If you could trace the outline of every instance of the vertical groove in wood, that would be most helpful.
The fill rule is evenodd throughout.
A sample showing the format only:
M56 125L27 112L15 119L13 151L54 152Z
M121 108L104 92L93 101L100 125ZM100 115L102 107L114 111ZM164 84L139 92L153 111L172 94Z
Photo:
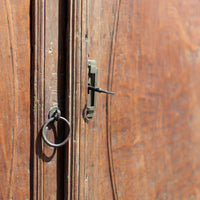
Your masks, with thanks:
M68 96L66 96L66 97L68 101L69 102L67 107L69 116L69 121L71 125L72 133L72 135L73 135L73 110L72 106L73 104L73 77L72 79L73 74L73 70L72 65L73 61L72 57L73 53L72 51L73 45L73 15L74 11L73 9L74 5L74 1L72 0L70 0L68 3L68 22L67 41L67 51L66 53L68 58L67 63L67 72L66 76L68 80ZM65 200L69 200L71 199L72 187L72 151L72 140L73 136L72 137L71 135L67 149L68 154L66 157L67 161L65 161L65 166L67 167L66 172L67 170L67 179L65 183L65 193L64 198Z
M40 158L40 153L42 152L37 152L44 148L42 148L42 139L40 134L40 130L44 122L44 1L41 1L35 0L34 11L34 33L33 32L34 40L34 71L33 69L34 77L34 83L31 83L34 85L34 89L33 93L34 97L34 125L33 129L34 129L32 133L34 134L33 152L32 152L34 159L33 161L34 165L32 169L33 177L33 199L44 199L43 191L44 189L44 174L43 163L41 159Z
M76 45L76 33L75 35L76 29L76 9L76 1L73 1L73 29L72 46L72 82L72 100L73 104L72 109L72 138L71 142L72 146L72 166L71 183L72 187L71 188L71 199L75 199L74 193L76 192L74 191L76 187L75 179L76 171L75 172L76 166L75 158L76 152L76 148L74 143L75 137L75 108L76 104L74 104L76 96L75 89L75 68L76 70L75 66L76 60L74 55L76 55L75 47Z
M7 20L8 35L9 41L11 59L12 77L12 89L13 93L12 95L13 97L12 102L13 106L12 121L12 142L11 153L12 151L11 157L9 181L8 192L7 198L10 199L12 198L13 181L14 165L16 149L16 116L17 110L16 105L18 102L17 103L16 92L16 64L15 66L16 62L15 56L13 52L13 49L15 49L14 45L13 36L13 29L12 24L13 26L12 18L11 16L12 12L10 8L9 2L6 0L4 0L5 7Z
M73 60L74 58L73 67L73 104L74 102L73 111L73 136L72 140L73 146L73 178L72 199L78 199L79 193L79 172L80 168L79 157L79 148L80 143L79 132L80 115L79 110L80 102L79 94L80 96L80 88L79 90L80 84L80 72L79 72L81 65L80 55L81 51L81 9L82 1L75 1L74 6L74 45L74 49Z
M84 109L86 101L85 102L86 96L86 82L87 62L85 37L86 33L86 23L83 19L85 20L85 16L86 0L80 1L73 1L72 15L71 18L72 24L71 28L72 32L71 38L72 36L71 51L71 59L72 83L72 95L71 99L72 105L72 128L71 151L71 194L70 199L84 199L85 179L84 168L85 163L84 160L84 155L85 151L83 147L84 147L85 143L85 123L82 117L82 112Z
M113 161L112 143L111 128L111 102L112 96L108 95L107 94L106 105L106 111L107 115L106 120L107 141L108 145L108 150L109 166L111 181L113 193L113 198L114 200L118 200L118 194L116 181L115 176L115 167ZM114 66L115 52L115 48L117 36L118 26L119 18L119 14L120 10L121 0L118 0L117 3L115 14L113 29L112 34L111 43L111 47L109 61L108 76L108 80L107 85L108 83L107 90L109 91L113 91L112 85L113 77Z

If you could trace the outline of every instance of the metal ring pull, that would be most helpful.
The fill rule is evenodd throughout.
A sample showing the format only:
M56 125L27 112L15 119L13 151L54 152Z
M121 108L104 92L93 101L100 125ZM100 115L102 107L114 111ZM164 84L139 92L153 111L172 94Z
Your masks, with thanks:
M49 118L44 125L42 131L42 135L45 142L47 144L52 147L60 147L66 144L69 139L69 138L71 134L71 129L69 121L63 117L61 117L61 112L57 107L55 114L54 112L54 116ZM69 131L68 135L65 139L65 140L60 143L57 144L55 143L50 142L47 138L45 132L47 126L51 123L55 121L55 120L58 121L60 120L65 122L67 124Z

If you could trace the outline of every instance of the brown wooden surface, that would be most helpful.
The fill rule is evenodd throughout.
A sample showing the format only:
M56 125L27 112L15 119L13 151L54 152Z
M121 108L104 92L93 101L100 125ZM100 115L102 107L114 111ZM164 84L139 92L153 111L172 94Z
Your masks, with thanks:
M30 95L30 18L29 13L30 5L30 1L14 1L2 0L0 3L0 69L0 127L0 178L1 185L0 190L0 199L29 199L30 195L29 193L30 173L29 167L30 153Z
M1 80L0 95L1 102L0 106L1 110L0 119L0 152L1 156L0 163L0 180L1 184L0 193L0 199L64 199L64 195L68 196L68 184L64 182L69 182L67 153L68 147L56 150L48 147L43 141L41 137L41 128L46 120L49 109L54 106L59 106L64 117L68 118L69 109L65 110L69 105L69 100L65 101L69 83L65 81L67 76L66 64L67 60L66 51L67 44L66 33L69 29L68 24L68 17L69 3L65 1L31 1L23 2L6 0L1 2L0 27L0 40L1 48L0 52L1 70L0 76ZM49 131L47 135L53 140L52 131Z
M1 182L0 199L100 199L200 199L199 148L200 141L199 132L200 116L199 112L200 94L199 90L200 80L199 56L200 34L200 2L195 0L171 0L167 1L151 0L134 1L130 0L94 1L90 0L62 1L33 1L32 26L30 30L30 2L8 1L1 1L0 28L0 40L1 48L0 52L1 68L0 78L1 82L0 93L1 100L0 125L0 178ZM68 146L55 152L44 144L40 134L41 128L47 118L49 108L58 104L64 116L69 119L72 126L72 137ZM99 70L99 87L117 92L113 97L98 93L97 109L92 120L87 121L84 117L87 89L87 59L94 59ZM30 32L32 40L32 65L30 65ZM69 71L65 68L69 62ZM30 92L30 82L33 86Z
M115 53L115 62L113 66L113 75L111 88L117 92L116 96L111 99L110 108L110 122L111 126L110 131L112 139L113 162L115 171L117 193L118 199L200 199L200 191L199 187L200 181L199 174L200 164L199 159L200 153L199 149L200 139L199 135L200 125L199 101L200 93L199 87L200 81L200 62L199 58L200 30L200 20L199 16L200 8L200 2L194 1L157 1L149 0L135 3L131 5L131 1L122 1L119 14L118 33L117 33Z
M70 70L69 77L70 77L69 86L70 89L69 96L71 108L70 106L70 113L71 118L70 119L72 130L72 136L70 142L70 150L68 155L69 165L68 169L69 175L68 199L78 199L85 198L85 192L87 193L86 189L80 185L87 184L87 178L85 172L85 166L87 163L86 158L85 151L87 147L86 144L86 136L85 132L86 128L86 124L82 116L82 112L86 102L86 94L87 90L85 85L87 69L85 66L87 66L87 27L86 29L87 19L88 5L86 1L72 0L70 2L70 19L69 17L70 28L69 53L68 51L69 59L69 66Z
M67 176L68 172L64 165L66 148L64 147L58 149L49 147L43 140L41 136L41 130L43 125L48 118L48 113L51 108L55 106L60 108L62 115L68 119L68 116L66 116L65 107L69 103L65 100L67 84L66 83L66 41L67 19L67 1L35 1L33 5L33 17L34 21L33 26L33 46L34 50L33 63L33 69L34 81L32 94L33 102L33 111L32 115L34 123L32 133L32 140L34 141L32 145L32 163L34 163L32 170L32 177L33 181L32 190L32 199L64 199L64 190L67 195L67 189L65 190L64 180L68 180ZM54 142L54 134L61 134L61 130L53 133L53 129L45 132L50 142Z
M200 34L200 2L195 0L171 0L167 1L151 0L134 1L130 0L108 1L104 0L96 1L89 0L80 2L75 6L78 10L82 5L83 11L81 17L83 29L80 36L74 29L76 38L81 38L83 47L82 58L77 57L79 63L87 55L90 59L94 59L99 70L99 78L98 83L99 87L115 91L115 96L107 97L103 94L98 94L97 110L93 119L86 123L82 117L80 127L80 133L78 137L80 143L76 150L79 157L75 167L80 174L77 179L78 184L74 185L80 199L141 199L200 199L200 172L199 150L200 140L199 134L200 126L200 115L199 111L200 97L199 87L200 83L200 60L199 56ZM85 71L87 67L84 61L76 67L83 73L77 84L82 83L81 103L77 104L83 112L84 102L86 94L86 75ZM84 48L87 43L87 49Z

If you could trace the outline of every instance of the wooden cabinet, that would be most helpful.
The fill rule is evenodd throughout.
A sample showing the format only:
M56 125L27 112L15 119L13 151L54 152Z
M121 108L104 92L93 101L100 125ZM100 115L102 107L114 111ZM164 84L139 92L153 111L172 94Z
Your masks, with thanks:
M136 199L140 200L185 199L200 199L199 185L200 181L199 175L200 163L199 159L200 101L200 60L199 56L200 34L200 2L195 0L137 0L88 0L20 1L6 0L1 2L0 11L0 67L1 71L0 76L1 83L0 92L0 152L1 156L0 163L0 199L72 199L95 200L114 199L129 200ZM58 106L66 119L70 121L72 134L70 140L64 147L55 149L48 146L42 139L41 130L48 117L48 112L54 106ZM115 95L108 95L101 93L97 93L97 103L94 115L90 120L86 116L88 87L87 89L88 60L94 60L98 69L98 79L97 86L108 91L114 91ZM48 137L53 141L54 135L50 129ZM53 132L61 134L65 131L60 129Z

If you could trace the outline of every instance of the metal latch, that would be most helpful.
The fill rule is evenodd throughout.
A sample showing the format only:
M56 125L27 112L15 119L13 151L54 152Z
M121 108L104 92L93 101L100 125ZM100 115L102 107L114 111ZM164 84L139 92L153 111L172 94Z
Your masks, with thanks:
M93 114L96 109L97 96L96 92L110 94L116 94L113 92L108 91L97 87L98 73L98 69L95 65L95 60L88 60L88 82L87 105L87 118L92 118L93 116Z

